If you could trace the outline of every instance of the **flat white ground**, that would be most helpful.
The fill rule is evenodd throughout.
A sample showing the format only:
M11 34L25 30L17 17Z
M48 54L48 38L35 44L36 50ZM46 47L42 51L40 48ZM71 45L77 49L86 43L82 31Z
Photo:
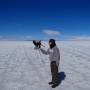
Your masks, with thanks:
M48 59L48 56L43 55L42 53L37 50L32 49L34 48L32 42L26 41L0 41L0 90L90 90L90 41L63 41L59 42L58 40L57 44L60 50L61 56L61 58L59 70L61 73L61 71L65 72L66 76L66 77L59 86L54 89L51 88L48 84L48 83L51 79L50 67L49 65L50 63ZM43 42L44 46L45 44L45 49L49 48L48 47L48 43L47 42Z

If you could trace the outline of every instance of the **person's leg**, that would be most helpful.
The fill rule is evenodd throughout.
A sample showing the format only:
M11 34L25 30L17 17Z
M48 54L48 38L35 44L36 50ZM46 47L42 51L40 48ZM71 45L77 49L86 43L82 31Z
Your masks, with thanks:
M53 69L52 74L54 82L52 85L52 88L54 88L60 84L60 82L58 74L58 65L57 67L56 63L52 62L54 63L52 66L52 71Z
M51 79L55 82L57 82L58 78L58 68L55 61L53 61L52 64L52 78L54 79Z
M53 81L49 82L49 84L53 84L57 82L58 80L58 68L56 64L56 61L52 61L50 65L51 70L52 80Z
M52 76L52 80L53 82L57 81L58 77L58 68L55 61L51 62L51 68Z
M55 69L54 71L55 63L56 62L51 62L50 65L51 72L52 80L48 83L50 84L54 84L54 77L55 79L54 74Z
M52 61L50 64L51 75L52 79L48 84L53 84L53 75L52 72L53 72L52 68L53 70L52 65Z

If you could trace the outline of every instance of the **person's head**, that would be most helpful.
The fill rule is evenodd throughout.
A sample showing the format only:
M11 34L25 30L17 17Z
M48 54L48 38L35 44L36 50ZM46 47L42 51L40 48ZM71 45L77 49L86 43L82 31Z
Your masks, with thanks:
M55 40L54 39L50 39L49 42L49 46L51 49L55 46L56 46Z

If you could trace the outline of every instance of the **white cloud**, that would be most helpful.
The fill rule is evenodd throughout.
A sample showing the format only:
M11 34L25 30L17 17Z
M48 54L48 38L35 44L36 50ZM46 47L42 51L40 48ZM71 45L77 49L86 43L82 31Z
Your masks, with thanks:
M59 36L61 33L59 31L51 30L45 29L47 30L43 30L43 33L49 36Z
M76 36L71 39L73 40L90 40L90 36Z

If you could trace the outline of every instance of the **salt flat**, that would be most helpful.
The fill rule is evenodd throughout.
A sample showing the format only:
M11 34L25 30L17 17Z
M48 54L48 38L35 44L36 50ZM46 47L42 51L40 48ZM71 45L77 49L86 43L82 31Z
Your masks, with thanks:
M61 84L57 87L53 89L48 85L48 83L51 79L51 77L49 65L50 63L48 59L48 56L43 55L39 50L35 50L33 49L34 47L31 41L0 41L0 90L90 90L90 41L58 41L57 44L60 50L61 56L61 58L59 70L61 72L65 72L66 76L65 80L63 80ZM45 45L45 49L49 48L48 47L48 43L46 42L41 42Z

